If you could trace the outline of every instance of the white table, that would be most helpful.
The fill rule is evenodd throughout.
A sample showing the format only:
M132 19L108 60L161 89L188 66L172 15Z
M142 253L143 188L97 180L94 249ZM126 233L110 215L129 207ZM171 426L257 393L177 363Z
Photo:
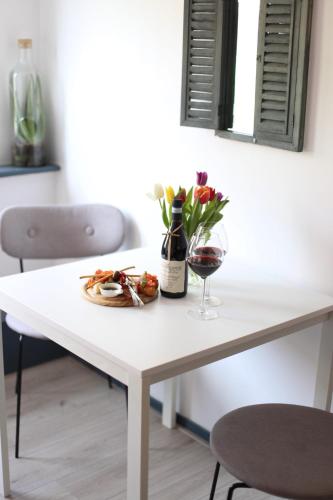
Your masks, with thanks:
M333 321L330 314L333 310L333 298L309 291L296 289L277 280L263 276L228 257L223 269L216 276L217 288L213 291L223 296L225 318L201 323L187 317L186 311L193 302L193 294L182 300L160 299L142 309L103 308L84 300L80 294L79 275L93 273L97 268L118 269L135 264L139 271L159 272L159 252L153 253L146 248L96 258L0 279L0 309L10 313L62 346L130 387L129 388L127 500L148 500L149 385L165 380L165 401L163 409L163 424L173 428L175 421L175 376L182 373L265 343L317 323L323 322L320 355L314 404L319 407L330 409L333 341ZM0 415L1 449L0 493L7 497L10 491L2 346L0 352Z

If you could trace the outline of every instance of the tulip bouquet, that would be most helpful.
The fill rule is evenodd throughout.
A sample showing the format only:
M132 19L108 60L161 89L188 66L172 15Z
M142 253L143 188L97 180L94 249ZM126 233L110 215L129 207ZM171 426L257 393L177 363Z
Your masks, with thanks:
M162 219L165 226L169 231L171 223L171 215L172 205L174 198L183 200L183 219L184 229L188 239L190 239L200 223L211 228L223 218L222 210L229 202L228 198L225 198L221 192L217 192L214 188L207 186L208 176L207 172L197 172L197 183L196 188L192 186L188 192L183 187L179 187L178 191L175 191L171 185L165 188L160 184L155 184L153 193L147 194L153 201L158 201L161 209Z

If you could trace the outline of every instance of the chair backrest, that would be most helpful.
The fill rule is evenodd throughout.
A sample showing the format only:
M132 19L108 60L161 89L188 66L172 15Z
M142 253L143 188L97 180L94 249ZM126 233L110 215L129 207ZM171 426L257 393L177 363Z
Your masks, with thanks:
M9 255L21 259L38 259L79 258L110 253L118 249L123 241L125 230L124 218L120 210L109 205L97 204L83 204L85 205L62 206L28 206L10 207L4 210L0 217L0 244L4 252Z

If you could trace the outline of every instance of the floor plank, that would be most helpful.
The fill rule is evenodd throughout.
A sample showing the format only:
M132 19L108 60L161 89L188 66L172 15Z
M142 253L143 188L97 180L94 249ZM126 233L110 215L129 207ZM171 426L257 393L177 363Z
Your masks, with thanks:
M6 377L6 388L8 400L8 424L12 489L12 500L124 500L126 496L126 409L124 392L118 386L110 390L106 380L90 369L73 359L68 357L33 368L24 371L22 405L20 459L14 460L14 442L16 402L15 395L15 378L13 374ZM215 462L208 448L180 430L172 431L162 427L159 415L151 409L150 474L150 500L208 500ZM215 500L224 500L228 488L234 480L227 472L222 471ZM253 491L237 492L237 500L272 500L275 498Z

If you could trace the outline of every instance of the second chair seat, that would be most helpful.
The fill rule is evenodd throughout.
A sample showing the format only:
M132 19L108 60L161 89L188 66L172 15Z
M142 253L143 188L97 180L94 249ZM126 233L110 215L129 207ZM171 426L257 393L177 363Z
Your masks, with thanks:
M14 331L21 335L25 335L34 338L41 340L48 340L44 335L38 332L27 325L23 323L14 317L8 314L7 313L5 320L7 325Z
M211 448L219 463L238 479L248 486L279 497L305 500L310 499L333 500L333 414L312 408L285 404L266 404L246 407L233 411L223 417L215 424L211 436Z

